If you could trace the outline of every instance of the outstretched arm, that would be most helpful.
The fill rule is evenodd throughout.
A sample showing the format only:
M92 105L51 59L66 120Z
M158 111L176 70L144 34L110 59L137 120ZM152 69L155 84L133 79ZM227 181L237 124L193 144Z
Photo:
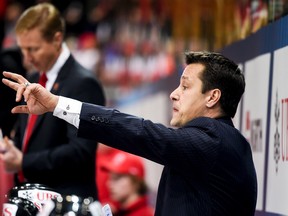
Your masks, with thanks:
M55 95L51 93L39 84L32 84L27 81L24 77L18 74L9 72L3 72L4 77L2 80L3 83L16 91L16 101L18 102L24 97L26 105L17 106L12 109L12 113L26 113L35 114L39 115L48 112L53 112L59 100L59 96Z

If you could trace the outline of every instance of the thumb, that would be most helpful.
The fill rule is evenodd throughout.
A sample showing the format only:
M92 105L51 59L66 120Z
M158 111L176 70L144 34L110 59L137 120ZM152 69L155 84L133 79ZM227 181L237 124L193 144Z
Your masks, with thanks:
M2 141L1 144L0 152L2 153L1 155L5 154L5 153L12 147L10 146L14 144L11 144L8 137L6 136L5 136ZM1 157L2 159L2 156Z
M10 140L6 135L4 138L4 141L6 145L6 150L7 152L10 148L14 147L14 145L12 141L13 140Z
M20 105L15 107L10 111L15 114L16 113L25 113L29 114L29 110L27 105Z

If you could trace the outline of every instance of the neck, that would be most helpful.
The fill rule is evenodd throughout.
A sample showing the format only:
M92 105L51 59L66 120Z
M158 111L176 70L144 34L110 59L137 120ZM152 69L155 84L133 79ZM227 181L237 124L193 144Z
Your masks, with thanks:
M125 199L120 202L120 204L122 208L126 208L133 203L139 198L139 195L135 193L136 194L132 194Z

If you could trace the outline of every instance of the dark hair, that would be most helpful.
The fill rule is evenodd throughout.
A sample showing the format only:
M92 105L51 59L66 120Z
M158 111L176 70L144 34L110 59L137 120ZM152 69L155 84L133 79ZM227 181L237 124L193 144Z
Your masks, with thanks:
M42 3L31 7L24 11L24 12L17 21L15 29L17 34L20 34L26 31L38 28L42 34L43 38L47 41L52 41L54 36L56 32L60 32L64 34L65 30L65 23L59 12L56 7L49 3Z
M202 73L200 78L203 84L202 89L202 94L210 90L218 88L221 92L220 102L222 110L225 115L233 118L236 112L238 104L245 90L245 80L244 76L238 66L231 60L225 57L219 53L203 51L203 52L185 52L186 62L187 65L194 63L200 63L205 67Z
M139 196L145 196L143 195L147 194L148 190L148 187L146 183L143 179L139 179L139 178L133 175L128 175L131 177L132 181L136 186L137 190L137 194L141 195Z

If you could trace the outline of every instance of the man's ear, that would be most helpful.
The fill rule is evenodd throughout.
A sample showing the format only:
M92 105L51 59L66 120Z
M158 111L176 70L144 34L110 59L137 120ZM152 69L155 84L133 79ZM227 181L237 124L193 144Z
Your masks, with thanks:
M212 89L214 90L210 90L208 95L208 99L206 105L207 107L211 108L217 104L217 103L220 99L221 95L221 93L220 89Z
M63 40L63 34L60 32L56 32L54 36L53 42L54 44L57 48L61 48L61 47Z

